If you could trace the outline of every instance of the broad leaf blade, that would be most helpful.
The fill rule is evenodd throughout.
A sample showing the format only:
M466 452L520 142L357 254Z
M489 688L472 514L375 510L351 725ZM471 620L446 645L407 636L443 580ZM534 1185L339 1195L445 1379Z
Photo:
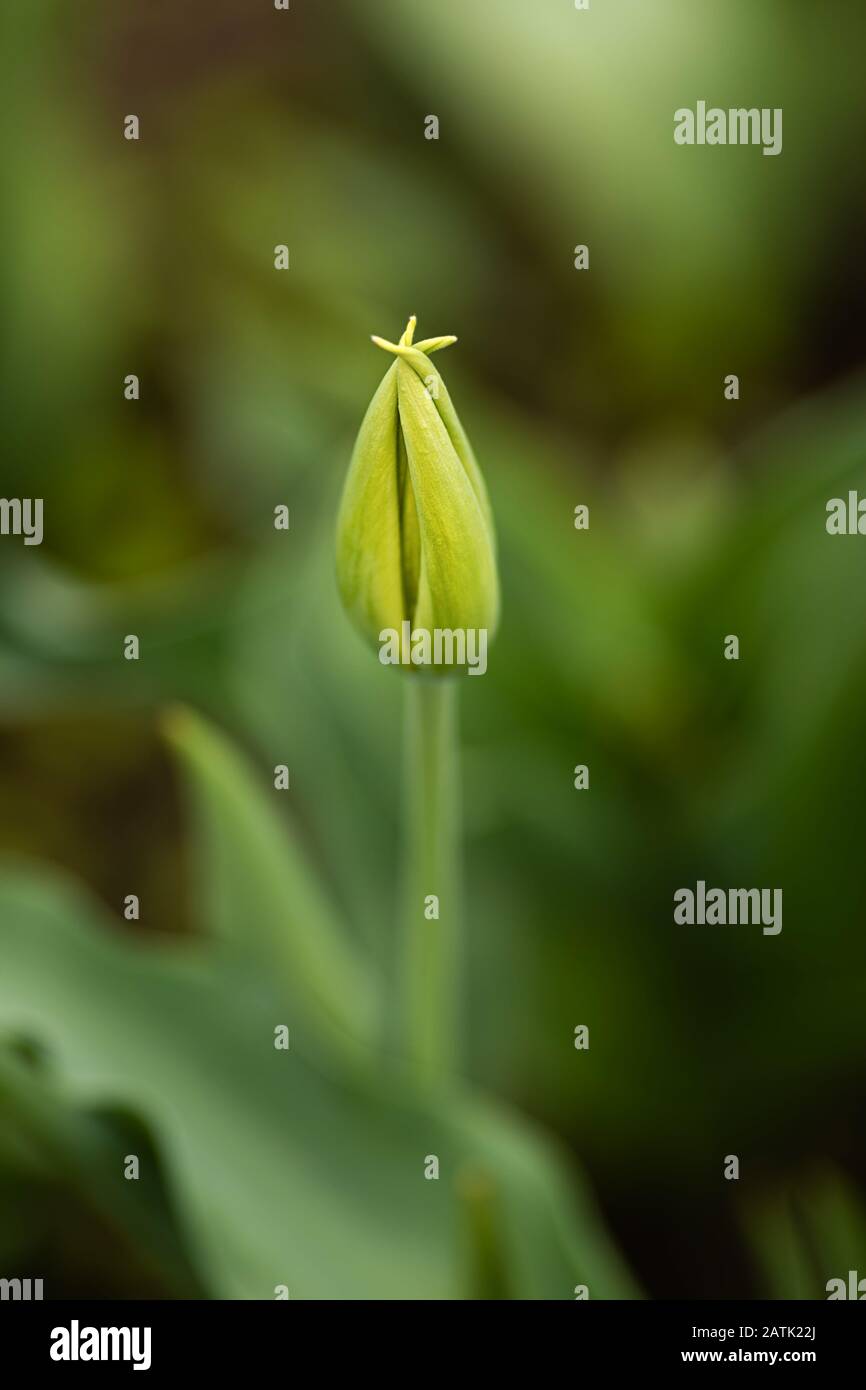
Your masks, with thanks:
M286 1284L293 1299L447 1299L467 1296L466 1205L460 1194L468 1173L486 1173L497 1197L493 1213L505 1284L515 1298L572 1298L574 1283L589 1282L592 1294L630 1297L634 1291L588 1210L577 1210L545 1145L471 1095L427 1102L383 1080L352 1075L341 1080L293 1051L274 1050L272 1023L279 1018L279 1000L238 988L236 971L220 952L146 946L93 925L89 906L53 882L10 873L0 878L0 1036L31 1037L45 1048L68 1098L81 1106L121 1104L139 1114L153 1134L195 1263L214 1297L272 1298L277 1285ZM439 1181L424 1180L427 1156L439 1157Z

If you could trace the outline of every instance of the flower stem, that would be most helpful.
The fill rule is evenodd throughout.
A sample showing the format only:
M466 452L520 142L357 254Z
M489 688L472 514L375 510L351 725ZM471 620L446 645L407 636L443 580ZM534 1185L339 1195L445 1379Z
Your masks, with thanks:
M459 987L459 789L456 682L447 678L426 679L414 676L406 680L406 751L405 774L406 874L404 986L403 1000L404 1044L417 1075L427 1081L439 1081L453 1071L457 1053Z

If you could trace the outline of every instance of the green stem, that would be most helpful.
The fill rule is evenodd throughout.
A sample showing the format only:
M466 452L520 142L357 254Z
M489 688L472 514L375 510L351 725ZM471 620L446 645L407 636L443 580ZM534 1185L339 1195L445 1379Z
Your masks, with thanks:
M405 823L407 827L406 864L404 1015L404 1044L417 1074L427 1081L440 1080L453 1071L457 1053L460 939L459 916L460 873L459 868L459 787L457 725L457 688L453 679L410 676L406 681ZM438 918L430 915L434 910L431 898L438 898Z

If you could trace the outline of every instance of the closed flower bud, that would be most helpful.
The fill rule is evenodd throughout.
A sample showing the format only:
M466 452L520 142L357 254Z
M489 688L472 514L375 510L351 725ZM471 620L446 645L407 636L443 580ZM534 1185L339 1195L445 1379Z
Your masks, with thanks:
M483 479L445 385L428 356L456 341L452 336L430 339L413 346L414 316L397 345L375 337L372 341L395 357L368 407L357 438L343 492L337 527L337 575L342 600L361 632L381 650L385 632L409 634L449 631L484 632L484 642L497 623L499 601L493 521Z

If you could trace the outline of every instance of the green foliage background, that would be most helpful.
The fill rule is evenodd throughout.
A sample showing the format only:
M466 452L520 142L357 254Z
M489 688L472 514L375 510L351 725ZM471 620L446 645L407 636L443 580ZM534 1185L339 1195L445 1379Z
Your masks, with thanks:
M593 4L585 15L563 0L293 2L288 15L261 3L19 0L0 20L8 207L1 260L3 495L45 498L45 545L0 544L0 1274L45 1276L52 1294L267 1297L283 1282L295 1297L568 1297L579 1280L596 1296L823 1296L826 1279L866 1268L863 792L866 607L862 539L826 536L825 501L866 485L864 361L862 6L794 0ZM447 382L484 468L499 528L504 618L487 676L462 692L467 850L465 1083L448 1099L426 1099L381 1051L395 978L401 679L379 669L340 611L332 573L335 508L355 429L384 366L368 335L396 336L412 311L423 334L456 333ZM697 101L784 108L784 153L674 147L671 114ZM674 927L671 893L694 881L784 888L784 932ZM290 796L270 791L274 763L291 766ZM143 1155L142 1183L121 1180L126 1152ZM271 1029L286 1016L293 1051L274 1053ZM143 901L135 931L120 916L127 892ZM445 1180L421 1180L426 1153L439 1153ZM142 376L141 402L122 400L126 373ZM591 792L572 790L574 764L591 766ZM741 1182L722 1180L725 1154L741 1155ZM141 116L140 143L121 139L127 112ZM741 401L723 400L722 376L740 374ZM740 663L720 657L727 632L740 634ZM120 659L128 632L142 638L138 664ZM573 271L574 244L590 245L590 273ZM292 508L287 536L270 524L278 502ZM577 502L591 506L589 533L571 527ZM272 270L278 242L291 246L291 271ZM590 1025L589 1054L570 1045L578 1022ZM440 116L440 141L423 140L426 114Z

